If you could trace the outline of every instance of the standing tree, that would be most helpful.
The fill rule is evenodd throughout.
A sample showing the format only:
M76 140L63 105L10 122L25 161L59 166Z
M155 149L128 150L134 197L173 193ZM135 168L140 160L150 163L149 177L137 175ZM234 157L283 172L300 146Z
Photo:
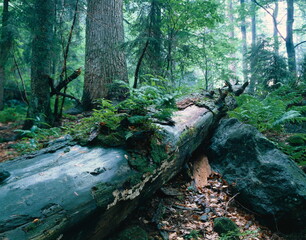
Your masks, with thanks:
M86 46L85 69L85 78L83 96L83 105L85 109L89 109L93 107L93 103L97 98L119 99L123 97L124 91L120 88L113 85L114 81L117 80L128 81L126 60L124 52L121 46L124 41L123 12L123 0L106 0L102 1L98 0L88 0L88 8L86 28Z
M273 17L276 24L276 26L274 23L273 39L274 37L274 50L277 55L279 54L279 42L278 33L277 24L277 20L279 9L279 0L275 0L275 5L273 13Z
M286 43L286 47L288 58L288 63L289 71L292 73L293 77L296 77L296 70L297 72L296 61L295 48L293 40L293 33L294 13L294 0L287 0L287 21L286 25L287 29Z
M248 79L247 74L247 40L246 23L246 19L245 17L246 13L245 4L245 0L240 0L241 12L241 25L242 43L242 52L243 56L242 60L243 72L244 81L245 83Z
M27 119L24 127L27 128L31 127L35 121L42 126L46 126L45 123L52 124L53 120L50 105L50 100L49 75L51 71L51 62L53 39L53 33L54 15L53 11L54 7L54 0L35 0L33 12L33 17L30 23L33 35L32 46L31 78L31 99Z
M252 53L250 58L251 61L250 66L251 76L250 80L249 91L250 93L254 93L256 82L256 77L255 70L257 63L256 64L256 59L254 56L254 51L256 51L256 47L257 43L256 44L257 36L256 15L256 5L253 1L251 7L251 23L252 41L252 46L251 51Z
M9 0L4 0L3 3L2 24L1 34L0 43L0 110L3 110L4 106L4 85L6 77L5 76L5 69L7 60L9 56L10 51L13 41L11 40L13 40L12 36L13 36L11 27L9 25Z

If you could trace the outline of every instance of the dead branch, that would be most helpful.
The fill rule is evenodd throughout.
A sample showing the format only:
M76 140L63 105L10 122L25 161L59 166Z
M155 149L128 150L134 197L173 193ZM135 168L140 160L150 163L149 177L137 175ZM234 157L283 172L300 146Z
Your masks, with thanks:
M52 96L56 94L62 90L65 87L72 81L78 77L81 73L81 68L80 68L76 70L75 70L70 76L66 78L62 81L60 81L58 85L55 88L54 84L54 80L53 79L49 77L49 82L51 89L51 96ZM51 80L51 84L50 82Z
M235 96L239 96L244 92L246 88L249 84L249 82L245 82L238 90L234 92Z

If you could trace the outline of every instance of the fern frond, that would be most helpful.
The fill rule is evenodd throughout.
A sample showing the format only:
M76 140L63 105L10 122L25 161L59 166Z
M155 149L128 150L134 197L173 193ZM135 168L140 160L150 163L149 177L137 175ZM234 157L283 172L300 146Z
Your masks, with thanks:
M294 121L294 119L296 119L302 116L301 115L299 112L294 110L290 110L290 111L284 113L281 118L275 121L272 125L274 126L282 124L289 121Z

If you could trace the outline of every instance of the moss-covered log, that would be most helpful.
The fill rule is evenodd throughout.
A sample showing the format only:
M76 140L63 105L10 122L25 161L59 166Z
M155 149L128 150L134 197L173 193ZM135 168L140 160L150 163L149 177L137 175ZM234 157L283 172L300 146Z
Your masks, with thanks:
M52 150L27 158L18 159L0 164L0 169L10 173L0 184L0 203L1 207L0 222L0 239L16 240L31 239L103 239L142 202L149 197L166 182L178 173L187 159L207 137L210 129L219 119L219 113L220 107L215 107L212 102L203 105L209 105L209 109L192 105L175 113L174 120L175 126L158 125L158 139L151 142L151 161L158 163L156 168L139 173L128 162L137 162L137 158L123 149L115 148L85 147L76 145L70 146L63 144Z

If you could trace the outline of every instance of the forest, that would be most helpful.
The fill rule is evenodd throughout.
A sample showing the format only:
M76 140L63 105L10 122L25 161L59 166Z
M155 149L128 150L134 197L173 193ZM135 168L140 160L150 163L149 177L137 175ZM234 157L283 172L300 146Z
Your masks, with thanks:
M306 240L306 0L2 0L0 7L0 240L42 239L55 240L65 239L82 240L91 239L128 240L243 239Z

